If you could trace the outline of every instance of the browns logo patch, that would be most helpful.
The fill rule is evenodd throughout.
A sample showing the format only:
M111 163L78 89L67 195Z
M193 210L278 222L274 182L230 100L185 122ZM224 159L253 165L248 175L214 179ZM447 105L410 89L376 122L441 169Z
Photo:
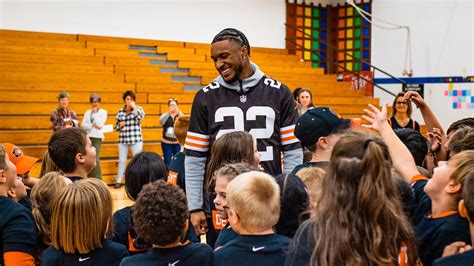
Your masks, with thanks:
M17 158L21 157L23 154L22 150L18 147L16 145L12 150L11 152L14 157Z

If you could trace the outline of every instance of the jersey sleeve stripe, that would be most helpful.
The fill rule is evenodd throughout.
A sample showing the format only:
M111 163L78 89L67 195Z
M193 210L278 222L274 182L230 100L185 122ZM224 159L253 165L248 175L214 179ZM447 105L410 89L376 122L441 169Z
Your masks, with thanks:
M284 127L280 129L280 134L286 134L290 132L294 132L295 126L296 125L289 125L291 126Z
M296 143L300 141L295 137L293 138L288 138L288 140L284 140L282 139L281 145L286 145Z
M201 152L206 152L210 149L207 147L208 148L196 147L192 146L188 144L185 144L184 148L188 150L191 150Z
M208 135L204 135L196 133L189 131L187 133L187 137L193 137L199 140L206 141L210 138L209 137Z
M187 136L185 141L188 142L204 145L209 145L209 141L206 139L198 138L190 136Z
M190 143L199 145L204 146L209 146L209 142L207 141L203 141L195 140L191 138L186 137L188 138L185 139L185 143Z
M290 136L285 138L281 138L282 143L283 142L288 141L295 139L298 139L293 135Z
M285 139L291 137L295 137L293 132L286 134L281 134L280 137L281 139Z
M185 145L201 148L207 148L210 146L208 145L203 145L191 142L186 141L185 144Z

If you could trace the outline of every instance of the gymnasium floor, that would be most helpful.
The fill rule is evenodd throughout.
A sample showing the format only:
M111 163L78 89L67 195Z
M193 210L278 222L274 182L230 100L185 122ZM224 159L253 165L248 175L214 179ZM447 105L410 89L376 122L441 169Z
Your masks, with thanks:
M113 208L114 212L125 207L132 205L133 203L127 196L125 192L125 188L124 186L120 187L122 188L116 189L112 187L109 187L109 189L112 195L113 203Z

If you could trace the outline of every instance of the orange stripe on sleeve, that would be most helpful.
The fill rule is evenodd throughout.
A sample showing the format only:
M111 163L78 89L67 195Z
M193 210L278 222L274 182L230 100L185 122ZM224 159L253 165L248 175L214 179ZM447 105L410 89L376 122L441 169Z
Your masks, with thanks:
M429 179L425 176L418 174L420 175L416 175L412 177L409 179L409 183L412 184L418 181L427 180Z
M208 145L201 145L189 142L185 142L185 145L199 148L203 148L205 149L209 147Z
M29 266L33 266L35 265L35 261L32 255L31 255L27 253L15 251L11 251L3 253L5 266L16 265Z
M203 138L198 137L194 136L188 135L185 137L187 138L203 142L207 142L210 140Z
M280 132L280 135L288 134L289 133L293 133L295 130L295 128L291 128L293 129L290 129Z
M294 136L289 136L291 137L283 138L280 140L283 142L296 139L296 137Z

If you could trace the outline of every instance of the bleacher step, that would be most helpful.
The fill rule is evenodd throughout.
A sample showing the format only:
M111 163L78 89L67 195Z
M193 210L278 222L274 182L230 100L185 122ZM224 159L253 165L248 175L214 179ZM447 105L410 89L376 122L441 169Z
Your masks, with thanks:
M184 86L184 90L187 91L198 91L204 87L205 86L200 84L198 85L185 84Z
M156 51L156 46L148 46L134 45L130 45L129 48L131 50L137 50L152 51Z
M149 53L144 52L140 52L139 55L141 57L152 58L165 60L167 59L167 55L165 54Z
M164 73L179 74L189 74L189 69L177 68L160 68L160 73Z
M183 76L175 76L173 75L171 79L174 82L179 82L196 83L201 83L201 77Z
M177 67L178 65L178 61L159 60L158 60L152 59L154 60L149 60L149 63L153 65L160 65Z

